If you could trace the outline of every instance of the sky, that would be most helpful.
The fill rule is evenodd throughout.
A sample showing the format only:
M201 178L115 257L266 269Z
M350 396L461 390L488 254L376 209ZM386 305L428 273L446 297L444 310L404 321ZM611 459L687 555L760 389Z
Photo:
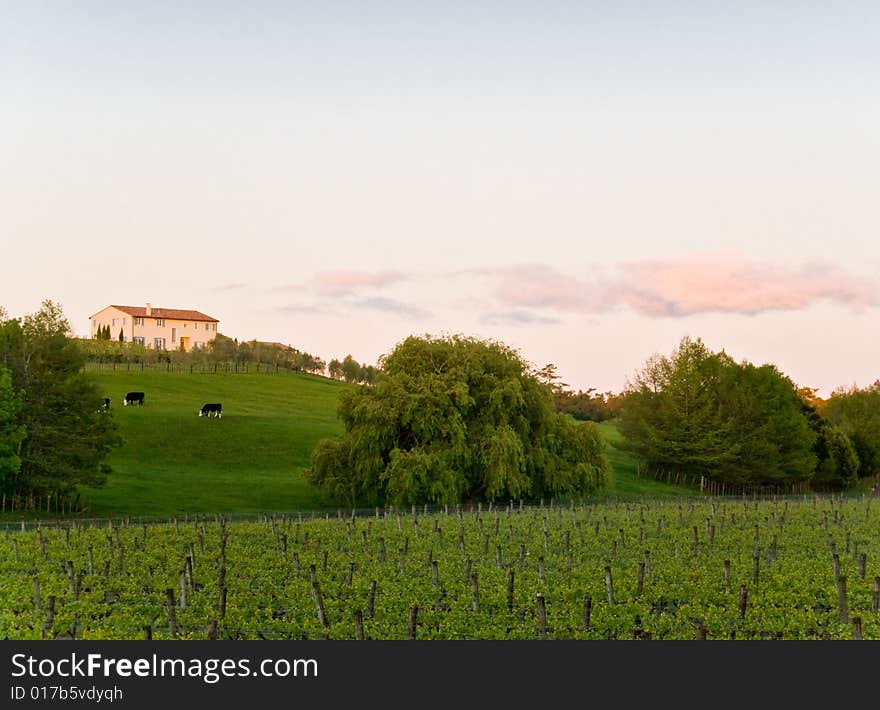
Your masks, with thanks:
M87 335L90 315L110 304L196 309L220 320L220 333L243 340L280 341L328 360L348 355L370 365L408 336L462 334L505 342L538 368L551 362L570 388L619 392L652 354L669 354L686 335L754 364L773 363L795 382L828 396L837 386L866 386L880 378L880 45L875 41L880 9L876 2L562 2L201 2L5 1L0 14L0 305L16 317L35 311L45 298L59 302L77 334Z

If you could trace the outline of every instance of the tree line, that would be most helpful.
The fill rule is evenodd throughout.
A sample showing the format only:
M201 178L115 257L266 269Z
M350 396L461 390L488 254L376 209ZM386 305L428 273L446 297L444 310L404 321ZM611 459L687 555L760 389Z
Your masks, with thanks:
M333 357L328 364L320 357L287 345L256 340L240 341L220 333L204 346L187 351L180 348L165 351L109 337L109 326L99 329L93 338L80 340L81 346L88 362L105 363L143 363L147 364L170 363L177 365L196 365L226 363L271 365L290 371L326 376L349 383L372 384L375 378L376 367L360 363L349 354L341 361Z
M644 461L650 474L679 473L735 485L788 485L807 481L817 489L844 489L854 486L860 478L877 475L880 458L880 382L866 389L837 390L826 402L817 397L814 390L798 387L772 364L757 366L747 361L737 362L724 352L711 352L700 339L685 337L670 356L653 356L628 384L621 398L619 425L625 439L624 447Z

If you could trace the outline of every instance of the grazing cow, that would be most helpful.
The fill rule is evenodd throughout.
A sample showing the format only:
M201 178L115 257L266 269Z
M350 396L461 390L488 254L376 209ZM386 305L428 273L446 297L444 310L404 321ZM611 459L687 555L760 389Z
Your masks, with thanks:
M137 403L138 407L144 404L144 392L130 392L125 395L123 402L124 406Z
M222 405L219 403L205 403L199 412L199 416L214 416L220 418L222 417Z
M110 401L111 401L109 397L105 397L104 399L103 397L103 407L102 407L105 411L110 409Z

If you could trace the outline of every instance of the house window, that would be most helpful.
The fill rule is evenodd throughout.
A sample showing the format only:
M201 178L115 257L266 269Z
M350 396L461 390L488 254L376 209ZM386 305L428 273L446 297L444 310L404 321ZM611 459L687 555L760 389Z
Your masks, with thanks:
M143 324L143 318L141 317L135 317L134 320L134 325L138 326L138 325L142 326Z
M198 322L194 323L194 329L198 329L198 323L196 323Z
M171 331L171 341L173 345L176 341L176 328L172 328Z
M133 342L134 344L143 346L144 344L144 339L145 338L137 336L133 337Z
M164 327L165 325L165 320L163 319L158 319L157 317L156 322L157 327Z
M112 326L114 326L115 328L116 323L116 319L114 319L116 318L112 319Z
M165 350L165 338L154 338L154 348L158 350Z

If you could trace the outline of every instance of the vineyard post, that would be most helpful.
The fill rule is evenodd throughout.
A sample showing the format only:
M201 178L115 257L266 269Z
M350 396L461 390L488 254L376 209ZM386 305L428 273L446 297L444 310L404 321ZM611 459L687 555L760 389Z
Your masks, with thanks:
M356 640L364 640L363 617L362 613L359 609L354 611L355 635Z
M867 555L865 552L861 552L859 559L859 575L861 580L864 580L866 575L866 567Z
M537 603L538 625L538 631L539 637L543 640L547 638L547 625L545 599L543 593L539 592L536 595Z
M175 609L175 605L174 592L173 588L168 588L165 590L166 598L166 604L169 622L169 631L172 637L176 637L178 632Z
M841 623L846 623L849 621L849 617L847 597L847 579L845 575L840 575L837 580L838 592L838 599L839 619Z
M515 574L513 569L509 570L507 589L507 608L509 612L513 612L514 594L514 584Z
M727 592L731 592L731 563L729 559L724 559L724 576L725 588Z
M748 592L747 588L744 583L740 588L739 605L739 609L740 619L744 621L746 613L747 608Z
M853 640L862 640L862 619L859 617L853 617L852 622L852 626Z
M152 626L148 625L143 625L142 629L144 640L148 640L148 641L152 640Z
M606 588L607 598L609 605L614 605L613 585L612 574L610 565L606 565L604 569L605 575L605 584Z
M375 579L371 581L369 587L367 603L367 610L368 618L373 619L374 617L375 594L376 594L377 581Z
M36 610L40 610L41 604L40 587L39 578L35 576L33 580L33 603Z
M476 572L473 572L471 576L472 598L472 608L474 612L479 612L479 598L478 577Z
M638 567L636 598L640 597L643 591L644 580L645 572L645 562L639 562Z
M416 640L417 615L418 611L418 605L412 605L409 610L408 625L408 640Z
M583 625L585 632L590 630L591 613L592 609L592 599L591 595L586 595L584 600L583 619Z

